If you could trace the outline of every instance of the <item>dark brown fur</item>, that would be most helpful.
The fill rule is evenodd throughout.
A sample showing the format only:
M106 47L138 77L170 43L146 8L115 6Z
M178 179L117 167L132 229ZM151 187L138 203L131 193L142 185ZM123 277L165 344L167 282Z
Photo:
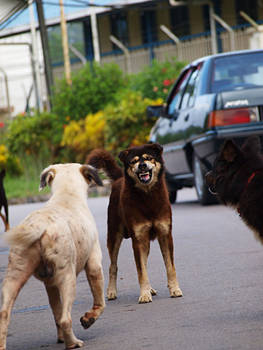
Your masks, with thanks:
M89 164L99 169L103 169L112 181L112 189L109 202L108 211L108 235L107 244L111 263L109 271L109 285L107 291L108 299L115 299L117 295L116 281L117 277L117 261L119 249L123 238L131 237L133 247L139 282L141 289L139 303L146 303L152 301L152 296L157 292L151 287L147 273L147 260L150 248L150 240L158 239L165 263L167 272L168 285L171 297L181 296L182 294L177 281L174 263L172 230L171 209L163 170L162 147L157 144L150 144L142 146L131 148L121 152L119 156L124 165L124 171L118 166L111 154L104 150L93 150L86 160ZM143 178L140 182L141 172Z
M4 223L5 227L5 230L6 232L9 228L9 223L8 206L8 202L7 200L3 182L3 179L5 175L5 170L1 170L3 171L0 171L0 216L2 219ZM5 214L5 215L1 213L2 206L3 208L4 206Z
M249 137L244 143L240 149L233 141L229 140L225 142L218 157L215 161L212 170L206 176L206 180L211 192L215 193L220 201L224 204L233 207L239 212L240 216L244 221L254 232L263 245L263 157L261 153L261 147L259 137Z

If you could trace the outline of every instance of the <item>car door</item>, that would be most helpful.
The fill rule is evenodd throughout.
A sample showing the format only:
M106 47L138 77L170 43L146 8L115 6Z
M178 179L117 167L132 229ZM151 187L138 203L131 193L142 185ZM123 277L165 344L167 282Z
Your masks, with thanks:
M164 147L164 156L167 172L173 175L177 175L190 173L191 169L187 160L185 149L186 131L188 129L193 98L194 98L195 84L196 79L199 74L199 68L195 67L189 67L184 73L181 79L175 87L168 99L166 110L169 117L170 117L168 125L169 142Z
M199 82L201 74L202 67L202 63L199 63L197 66L193 67L182 97L180 107L179 106L181 118L183 120L184 140L185 144L192 139L197 135L203 132L203 119L200 125L200 119L199 115L203 113L204 106L200 103L199 104L195 103L196 98L199 93Z
M154 131L155 137L155 141L163 145L164 150L163 155L167 172L174 175L179 170L182 174L188 169L183 148L184 141L183 122L181 117L179 108L181 103L182 96L188 80L191 74L191 69L186 69L181 75L168 97L167 102L162 115L155 127Z

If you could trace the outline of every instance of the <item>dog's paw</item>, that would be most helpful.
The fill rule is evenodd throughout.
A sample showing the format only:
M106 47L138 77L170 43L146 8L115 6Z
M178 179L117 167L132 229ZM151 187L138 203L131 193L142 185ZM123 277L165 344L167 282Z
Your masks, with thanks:
M107 293L107 299L110 300L115 300L117 297L117 292L116 291L112 291L108 290Z
M152 302L152 297L151 290L146 292L145 292L142 294L140 296L138 300L138 303L147 303Z
M170 290L170 297L174 298L177 297L182 297L183 295L183 294L180 288L179 287L175 287L173 288L169 288Z
M65 348L65 350L69 350L83 347L84 346L84 342L78 339L75 339L77 340L73 343L75 344L69 345Z
M89 328L93 323L94 325L94 323L96 319L93 317L86 317L85 315L81 317L80 320L81 324L85 330L86 329Z

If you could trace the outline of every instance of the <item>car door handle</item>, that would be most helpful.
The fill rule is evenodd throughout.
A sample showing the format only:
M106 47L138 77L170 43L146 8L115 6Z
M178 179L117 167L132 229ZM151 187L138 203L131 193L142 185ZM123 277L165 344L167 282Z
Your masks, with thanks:
M189 117L189 114L185 116L184 120L187 121L188 121Z

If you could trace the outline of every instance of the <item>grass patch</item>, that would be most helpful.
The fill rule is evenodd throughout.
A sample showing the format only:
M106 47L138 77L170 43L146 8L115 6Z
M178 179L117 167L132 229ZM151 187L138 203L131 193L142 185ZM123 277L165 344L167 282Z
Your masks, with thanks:
M41 171L48 165L48 160L44 160L44 157L35 158L28 156L23 156L19 157L23 166L23 174L19 176L12 176L8 171L4 180L4 185L6 193L7 199L18 198L25 198L39 195L40 193L43 194L49 193L49 189L48 187L39 192L40 177Z
M39 177L28 178L28 176L24 176L16 177L12 177L6 176L4 180L4 185L6 193L6 195L8 199L15 198L24 198L39 195L40 193L38 189L39 189ZM49 193L50 190L47 188L41 191L41 194L44 194Z

